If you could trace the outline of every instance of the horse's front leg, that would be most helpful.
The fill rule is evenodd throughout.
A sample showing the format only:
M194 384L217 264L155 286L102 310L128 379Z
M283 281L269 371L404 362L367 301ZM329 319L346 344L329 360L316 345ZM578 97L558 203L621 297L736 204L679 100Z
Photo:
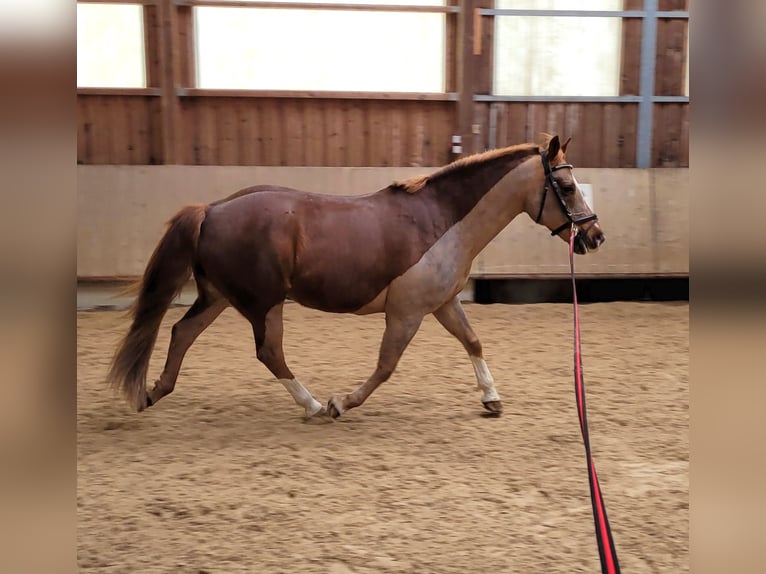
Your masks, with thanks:
M489 412L498 415L502 412L502 403L494 384L494 380L483 357L481 342L471 327L459 300L457 296L432 313L445 328L449 332L459 340L467 352L472 363L478 387L482 392L482 403Z
M351 393L344 395L334 395L328 402L327 411L333 418L337 418L347 410L362 405L378 386L389 378L395 369L402 354L422 323L423 315L401 317L386 313L386 326L380 348L377 367L368 380Z

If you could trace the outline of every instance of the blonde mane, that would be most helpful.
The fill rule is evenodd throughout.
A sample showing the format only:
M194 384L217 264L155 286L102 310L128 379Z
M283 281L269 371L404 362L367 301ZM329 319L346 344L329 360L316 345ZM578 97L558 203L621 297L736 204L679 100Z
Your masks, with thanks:
M503 148L489 150L461 158L451 163L428 175L422 175L402 180L395 180L391 185L391 187L404 190L405 192L413 194L419 192L426 186L429 181L448 175L473 165L490 161L508 155L512 155L523 149L538 148L537 144L525 143Z

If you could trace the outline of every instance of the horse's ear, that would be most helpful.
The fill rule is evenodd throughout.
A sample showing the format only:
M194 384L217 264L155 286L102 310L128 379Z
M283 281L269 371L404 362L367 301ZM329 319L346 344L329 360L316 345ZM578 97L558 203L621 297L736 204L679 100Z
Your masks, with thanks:
M552 159L556 157L561 149L559 136L555 134L548 144L547 154L548 158Z
M572 138L570 136L564 143L561 147L562 152L565 153L566 153L567 147L570 142L571 142Z

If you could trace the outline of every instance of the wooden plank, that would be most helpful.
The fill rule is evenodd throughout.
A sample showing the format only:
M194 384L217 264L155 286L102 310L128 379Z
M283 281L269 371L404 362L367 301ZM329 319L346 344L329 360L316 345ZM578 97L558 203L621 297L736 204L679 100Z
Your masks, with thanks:
M237 165L239 153L238 149L239 141L239 132L237 118L237 112L235 108L237 99L226 99L224 100L219 100L215 102L217 129L217 145L219 150L218 161L218 165Z
M346 149L346 136L344 126L344 116L341 103L333 100L326 100L323 108L325 132L325 165L330 166L344 166Z
M689 11L689 0L658 0L658 11Z
M138 126L138 133L139 139L138 146L136 150L136 157L139 159L138 164L151 164L151 136L150 107L153 101L148 98L143 98L141 106L134 111L134 116L130 119Z
M477 56L473 56L473 44L474 28L473 24L474 10L477 6L477 0L458 0L460 9L458 17L457 42L457 57L458 63L457 76L458 102L457 106L456 133L460 135L462 139L463 154L470 154L474 148L472 127L474 112L473 97L476 92L477 71L476 60Z
M489 105L485 102L475 102L474 107L473 126L479 126L479 133L474 135L473 142L473 146L469 153L473 154L482 152L488 150ZM435 140L437 146L441 145L441 140ZM438 124L435 124L435 129L438 130ZM439 166L439 163L434 164Z
M160 100L157 98L148 98L146 101L148 110L149 154L149 164L155 165L163 163L162 148L161 121L161 111ZM192 140L184 138L181 140L190 147ZM184 132L182 132L181 136L185 136Z
M146 97L157 97L161 96L161 91L157 88L123 88L101 87L78 87L75 93L79 96L123 96Z
M679 167L689 167L690 163L689 156L690 152L689 129L689 113L690 107L688 104L680 105L680 135L679 158Z
M397 103L388 106L388 111L390 131L390 149L389 153L392 166L402 166L406 165L407 136L406 119L406 115L409 110L406 104Z
M652 158L651 167L664 167L668 153L667 144L667 127L665 123L666 117L667 105L654 104L653 120Z
M401 158L401 165L410 167L415 166L413 157L414 158L416 154L417 136L413 120L417 112L418 103L408 103L400 107L400 129L402 141Z
M527 117L528 111L528 104L522 103L506 103L505 108L506 124L507 128L505 141L504 145L514 145L531 141L528 137Z
M281 165L298 166L306 166L305 136L304 129L303 113L301 105L301 100L286 100L279 103L280 111L284 118L283 125L283 155Z
M624 168L634 168L636 165L637 141L638 121L638 104L622 104L622 120L621 127L622 137L621 141L619 167Z
M658 37L655 91L656 95L683 95L685 81L686 41L687 21L675 19L659 19L658 24Z
M112 164L111 152L113 132L112 132L110 119L111 113L110 98L103 96L97 97L97 104L94 108L93 122L95 130L94 162L98 164Z
M134 138L129 120L130 108L130 101L123 97L121 98L116 98L112 100L111 124L112 138L111 156L113 164L130 164L130 150L131 142Z
M77 164L93 164L93 127L91 113L92 102L93 98L89 97L82 97L78 96L77 100L78 110L78 141Z
M159 41L160 35L161 37L158 16L158 9L156 5L147 5L143 7L143 24L146 78L146 85L152 87L156 87L161 85L160 48Z
M477 68L476 85L475 89L477 93L488 94L492 92L493 61L494 57L494 26L495 28L494 16L482 16L477 13L474 20L479 22L474 33L474 43L479 49L479 53L474 64ZM494 0L476 0L476 12L480 8L494 8ZM475 36L478 31L478 37Z
M416 106L411 110L410 119L410 131L411 143L409 164L414 167L425 166L424 154L424 150L426 134L425 115L423 108L420 106Z
M670 104L655 104L655 114L653 148L653 167L679 167L684 163L688 163L688 159L681 156L682 125L686 104L668 103Z
M175 89L178 79L178 48L176 39L177 35L177 8L172 0L161 0L159 4L159 19L161 26L160 49L160 64L161 68L160 83L162 90L161 100L162 120L163 158L164 163L169 164L177 163L180 150L180 140L175 133L179 124L179 104Z
M297 100L303 109L304 146L305 152L304 165L311 166L326 166L326 131L324 121L325 116L324 109L327 104L327 100Z
M370 165L368 157L368 148L370 136L366 123L365 114L360 102L353 102L348 107L346 114L346 148L347 152L346 159L348 166L365 166Z
M622 116L622 108L621 104L604 104L603 109L602 142L602 163L601 167L619 167L620 159L620 148Z
M183 87L192 88L196 86L196 71L195 48L193 9L189 6L180 6L177 8L178 28L178 33L176 38L178 58L178 85Z
M490 105L490 113L495 115L495 127L494 148L502 148L512 145L509 135L509 119L508 117L509 107L506 103L497 102Z
M546 131L553 134L558 134L562 142L563 143L569 135L565 130L566 122L566 109L564 103L550 103L546 104L547 110L546 124L548 127Z
M265 99L258 102L260 122L259 125L259 140L261 153L259 163L261 165L279 165L281 152L280 121L277 112L275 100Z
M638 95L640 90L640 67L642 19L622 18L622 43L621 58L620 95ZM623 10L643 10L643 0L624 0Z
M257 150L258 143L256 135L257 115L257 111L254 112L254 107L250 101L235 100L237 104L235 108L237 131L237 151L238 165L255 165L257 161Z
M143 5L153 5L157 4L158 0L77 0L77 3L86 4L127 4L136 5L134 4Z
M365 104L366 114L367 130L369 134L369 165L374 166L387 166L391 165L390 156L390 131L387 125L387 111L381 102L368 102Z
M451 137L454 132L454 127L452 123L454 116L454 107L451 103L443 102L444 103L430 104L435 108L437 116L436 125L438 131L437 140L437 148L436 165L444 165L448 163L452 160L451 151Z
M140 120L134 121L135 110L140 109L143 102L139 101L132 102L123 98L125 130L124 147L123 153L124 159L121 163L133 165L140 163L137 156L136 151L140 137Z
M445 15L445 92L454 92L457 88L456 82L457 62L456 56L457 52L457 15L453 13ZM447 0L446 4L452 6L457 6L457 0Z
M370 3L366 4L351 4L326 2L320 3L260 1L254 0L226 0L222 2L218 0L176 0L177 4L181 6L244 7L266 9L328 10L382 12L425 13L449 13L451 9L445 6L408 5L394 5Z
M436 139L436 126L439 118L434 117L433 110L427 106L423 106L422 116L423 118L424 134L422 150L423 162L424 166L435 166L440 165L436 148L437 144ZM466 141L464 137L463 155L469 155L474 152L472 151L473 138Z
M603 112L603 104L597 103L587 103L583 105L583 156L582 162L578 165L582 167L603 167L603 156L604 146L602 138Z
M568 150L567 157L569 162L575 165L581 165L584 156L583 149L584 139L582 123L582 105L578 103L569 103L564 105L564 118L563 122L565 137L572 137L572 142Z
M179 90L179 97L223 97L254 98L319 99L379 100L455 101L457 96L451 93L378 92L331 91L281 90L216 89L185 88Z
M528 110L528 125L527 142L536 142L540 141L542 132L550 133L553 128L548 125L548 103L530 103Z
M217 147L216 118L216 112L213 106L215 102L201 98L193 100L195 103L191 120L196 127L195 131L196 163L200 165L214 165L218 164Z

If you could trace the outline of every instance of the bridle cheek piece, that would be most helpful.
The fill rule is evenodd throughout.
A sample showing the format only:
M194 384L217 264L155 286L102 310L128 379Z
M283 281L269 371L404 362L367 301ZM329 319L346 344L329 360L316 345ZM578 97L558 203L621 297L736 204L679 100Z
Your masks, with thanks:
M563 194L558 183L553 177L553 171L566 168L573 169L573 165L566 163L561 164L551 167L545 150L540 152L546 178L539 210L535 223L539 224L542 216L549 186L553 189L561 207L568 220L550 233L553 236L557 235L567 228L571 226L575 228L587 222L599 219L596 214L572 213L564 198Z

